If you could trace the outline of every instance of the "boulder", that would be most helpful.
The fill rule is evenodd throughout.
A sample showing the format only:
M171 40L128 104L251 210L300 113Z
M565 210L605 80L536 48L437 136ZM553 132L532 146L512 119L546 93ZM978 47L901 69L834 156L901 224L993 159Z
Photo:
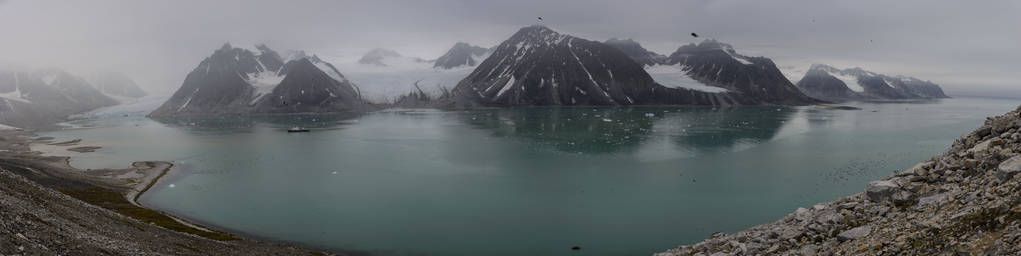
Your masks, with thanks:
M997 168L996 176L1000 181L1004 181L1009 179L1019 172L1021 172L1021 156L1015 156L1000 163L1000 164Z
M861 226L842 232L837 235L838 241L842 242L859 238L866 236L871 232L871 227L867 226Z
M880 180L882 181L875 181L869 182L866 188L866 194L869 199L874 202L882 202L886 201L895 193L900 190L900 186L892 181Z

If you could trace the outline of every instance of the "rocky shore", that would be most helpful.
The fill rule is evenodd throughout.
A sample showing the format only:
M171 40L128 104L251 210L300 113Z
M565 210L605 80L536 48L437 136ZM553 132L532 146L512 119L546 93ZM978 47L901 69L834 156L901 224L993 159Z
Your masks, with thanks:
M657 256L680 255L1021 255L1021 176L1016 174L1021 172L1021 107L1002 116L989 118L980 128L955 141L949 151L882 180L870 182L863 192L807 208L800 208L776 222L757 226L734 234L716 233L706 240L692 245L687 245L656 254Z
M206 228L165 213L146 208L135 201L173 165L165 162L137 162L124 169L98 169L80 170L69 166L67 157L44 156L29 149L32 143L48 143L49 138L34 138L34 134L25 131L5 130L0 132L0 255L325 255L320 252L290 245L255 240ZM75 142L63 144L74 147Z

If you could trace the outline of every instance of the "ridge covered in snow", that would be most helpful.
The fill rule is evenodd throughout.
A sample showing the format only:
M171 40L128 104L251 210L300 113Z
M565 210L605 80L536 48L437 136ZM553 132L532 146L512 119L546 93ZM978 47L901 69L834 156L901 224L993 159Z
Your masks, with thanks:
M814 97L834 101L840 101L866 99L919 99L942 98L947 97L939 86L931 82L904 76L891 76L872 72L859 68L840 69L822 64L813 64L809 70L797 85L799 89Z
M362 101L356 86L352 83L331 64L314 55L309 56L302 51L290 51L283 57L265 45L257 45L253 47L234 47L228 43L200 63L187 77L181 88L169 99L151 114L156 115L190 115L223 113L284 112L329 112L361 107Z

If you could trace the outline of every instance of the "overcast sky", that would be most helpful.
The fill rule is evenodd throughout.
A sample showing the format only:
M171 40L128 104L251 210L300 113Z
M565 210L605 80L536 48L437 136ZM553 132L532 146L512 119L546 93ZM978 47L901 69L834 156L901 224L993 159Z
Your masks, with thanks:
M0 0L0 65L30 67L59 67L79 73L108 68L126 73L149 90L169 92L177 89L188 72L224 42L243 44L265 43L276 50L303 49L336 63L353 61L371 48L390 48L405 55L435 59L458 40L487 47L498 44L520 27L535 24L541 15L545 25L564 33L600 41L613 37L633 38L652 50L666 55L681 45L697 41L688 34L694 32L730 43L743 55L770 57L784 70L796 72L818 62L840 67L860 66L879 73L911 75L941 84L950 94L1021 94L1021 1L895 1L861 0L852 1L786 0L773 1L591 0L554 1L546 0L313 1L207 1L94 1Z

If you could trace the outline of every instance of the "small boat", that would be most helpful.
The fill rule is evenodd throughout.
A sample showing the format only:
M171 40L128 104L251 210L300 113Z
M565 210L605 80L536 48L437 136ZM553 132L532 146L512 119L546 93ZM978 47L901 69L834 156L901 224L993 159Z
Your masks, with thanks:
M295 126L297 127L293 127L287 130L288 133L303 132L309 132L310 130L306 128Z

